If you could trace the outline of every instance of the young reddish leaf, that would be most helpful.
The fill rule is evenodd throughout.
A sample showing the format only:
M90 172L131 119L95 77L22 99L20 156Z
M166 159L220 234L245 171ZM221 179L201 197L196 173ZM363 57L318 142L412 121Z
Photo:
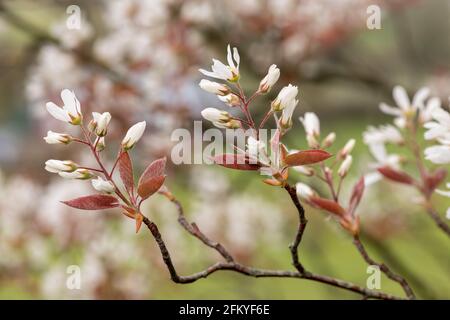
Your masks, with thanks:
M288 151L284 144L281 143L280 146L280 162L284 164L285 162L285 160L288 155Z
M120 175L120 176L129 195L133 194L134 187L134 183L133 170L132 163L129 155L128 152L122 152L119 158L118 164Z
M425 181L426 185L427 191L432 193L439 185L443 182L447 175L447 170L440 168L435 171L427 176Z
M314 196L310 197L309 201L320 208L324 210L342 217L345 216L346 212L344 208L343 208L336 202L332 200L321 198L317 196Z
M407 173L396 170L388 166L386 166L378 168L378 170L384 177L388 179L399 183L408 184L412 184L414 183L414 179L410 176Z
M144 217L143 216L141 213L138 213L136 216L135 220L136 224L136 233L138 233L141 227L143 220Z
M163 186L166 177L165 175L163 176L158 176L151 178L147 179L143 182L139 184L138 189L138 193L140 197L144 200L148 198L155 193Z
M119 206L119 202L115 197L108 195L90 195L67 201L61 201L66 205L77 209L86 210L98 210L105 209L114 208Z
M147 181L156 177L164 176L165 172L166 160L165 156L164 158L158 159L152 162L146 169L140 177L138 185L144 184Z
M122 212L124 215L132 219L135 219L136 211L132 208L127 206L121 205L122 209L125 209Z
M350 214L353 214L359 204L361 199L364 192L365 186L364 176L363 175L355 185L353 189L349 204L349 210Z
M325 160L333 156L329 153L323 150L306 150L304 151L300 151L296 153L288 155L285 159L285 164L289 166L292 166L305 165L317 163Z
M241 154L223 154L212 157L214 158L211 159L217 164L227 168L241 170L257 170L261 168L262 167L258 164L254 164L250 163L250 161L245 155Z

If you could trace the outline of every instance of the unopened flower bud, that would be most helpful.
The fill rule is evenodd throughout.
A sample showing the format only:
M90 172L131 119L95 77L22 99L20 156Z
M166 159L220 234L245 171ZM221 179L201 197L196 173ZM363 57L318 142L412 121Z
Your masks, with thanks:
M103 137L107 134L107 130L109 123L111 119L111 113L107 112L101 114L96 112L91 113L93 114L93 120L89 123L89 127L88 127L90 131L95 132L96 136Z
M322 144L324 148L328 148L328 147L332 146L335 141L336 137L336 134L334 132L330 132L332 133L328 134L322 142Z
M348 154L350 154L353 149L355 145L355 139L350 139L341 150L338 155L340 159L344 159Z
M312 197L316 195L315 191L309 186L303 183L297 183L296 186L296 192L298 197L302 199L308 200Z
M285 108L289 106L292 106L292 101L295 101L295 99L298 93L298 87L296 86L292 86L290 83L289 85L281 89L277 97L274 101L272 101L271 107L273 111L281 111Z
M215 82L204 79L202 79L199 84L200 87L207 92L215 94L219 96L225 96L229 94L231 90L230 90L228 86Z
M295 170L303 175L308 176L313 176L315 173L314 169L310 167L302 165L298 166L291 167Z
M319 143L314 135L307 135L306 138L308 146L313 149L316 149L320 147Z
M352 162L352 157L351 155L347 155L345 159L342 163L338 170L338 175L342 178L344 178L347 174L351 166Z
M63 178L68 179L87 180L92 178L94 176L93 175L89 170L85 169L78 169L72 172L59 172L59 175Z
M293 98L286 106L282 111L282 115L280 120L280 124L283 129L288 129L292 127L292 116L295 109L298 103L298 100L294 99Z
M242 127L240 121L233 119L231 115L228 112L224 111L214 108L205 108L201 113L204 119L205 119L212 122L216 127L234 129Z
M47 136L43 138L48 144L68 144L73 141L73 139L70 135L66 134L58 133L50 131L48 131Z
M107 193L113 193L115 189L114 185L109 181L106 181L99 177L97 179L93 180L92 181L92 185L97 191Z
M260 93L266 93L270 91L273 86L278 80L280 76L280 71L275 64L272 64L269 68L267 75L261 80L258 91Z
M316 137L316 138L320 136L320 121L318 117L315 113L311 112L306 112L303 117L300 117L300 120L304 126L305 132L308 135Z
M140 139L142 137L146 127L146 123L147 122L143 121L132 126L128 131L125 137L122 142L122 146L125 151L126 151L134 147L134 146Z
M64 161L51 159L51 160L46 161L45 166L45 170L52 173L68 172L72 172L76 170L79 166L77 164L69 160Z
M235 107L240 105L240 100L238 96L234 94L230 93L230 94L223 96L218 95L218 98L226 104L231 107Z

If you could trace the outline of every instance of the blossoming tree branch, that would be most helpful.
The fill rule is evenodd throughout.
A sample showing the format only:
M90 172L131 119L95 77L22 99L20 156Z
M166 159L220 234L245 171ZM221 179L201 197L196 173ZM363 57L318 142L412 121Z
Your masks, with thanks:
M364 298L387 299L415 299L415 294L406 280L383 263L374 260L362 242L358 207L368 185L384 177L390 180L417 188L423 196L423 206L441 229L448 233L448 226L431 204L431 195L435 192L448 196L448 192L436 189L445 177L445 168L438 168L433 171L427 169L422 158L422 152L414 137L421 125L428 129L424 137L439 144L425 150L426 159L439 164L450 162L450 116L434 98L425 103L428 92L421 90L411 103L402 88L394 88L394 96L400 108L393 108L383 104L381 110L396 116L395 123L399 129L391 125L378 128L370 127L363 137L378 162L373 165L374 172L361 178L353 185L348 185L345 180L351 168L353 159L351 154L355 144L354 138L345 142L337 154L333 155L327 150L336 143L336 133L330 132L322 138L319 118L312 112L305 113L301 120L305 130L309 150L298 150L288 147L283 141L284 136L293 127L293 114L298 104L298 87L290 84L281 89L277 96L268 106L263 118L258 123L251 108L256 99L272 90L279 78L280 72L276 65L271 65L266 75L251 95L247 96L240 82L240 57L237 49L227 47L227 65L214 58L211 71L200 69L201 73L215 81L204 79L198 83L202 89L215 95L230 108L230 112L213 108L205 108L201 114L216 127L226 129L246 129L246 149L235 146L233 152L214 155L213 162L230 170L253 171L264 176L263 182L275 188L284 190L298 213L298 228L289 247L293 269L271 271L241 264L225 246L203 233L197 224L188 221L184 214L183 206L165 184L165 158L155 160L144 170L136 184L130 151L144 134L146 123L140 122L131 127L124 138L111 168L106 167L102 152L105 148L111 114L107 112L102 114L94 112L90 120L86 120L74 92L66 89L61 92L63 107L51 102L47 103L47 110L55 118L79 128L80 136L76 137L68 134L49 131L45 139L49 144L62 144L79 143L89 148L97 167L82 166L69 160L50 160L46 162L46 170L64 178L90 180L97 193L64 202L68 206L83 210L98 210L116 208L127 217L135 220L137 233L144 223L151 233L158 247L172 280L177 283L191 283L222 270L227 270L254 277L281 277L303 279L318 282L360 294ZM342 228L354 245L357 252L368 265L376 266L391 280L397 283L404 291L403 298L326 275L318 274L308 269L301 261L301 244L308 222L304 204L320 210L332 217ZM196 273L186 276L180 275L172 260L172 256L156 223L142 213L141 204L155 193L164 196L178 208L178 222L189 234L220 254L223 259ZM400 169L401 156L389 155L384 147L388 142L406 145L410 148L420 173L420 181ZM328 195L320 194L309 185L302 182L292 184L289 180L290 169L313 178L328 190ZM265 143L260 136L261 129L267 128L271 122L276 130L269 143ZM343 199L344 188L351 190L349 199ZM402 133L409 136L410 142L406 144ZM113 175L119 170L119 182Z

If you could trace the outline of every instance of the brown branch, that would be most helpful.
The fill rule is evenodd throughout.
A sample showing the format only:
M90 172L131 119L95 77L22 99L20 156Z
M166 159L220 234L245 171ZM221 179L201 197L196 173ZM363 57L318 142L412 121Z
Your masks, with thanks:
M160 250L161 254L170 274L171 278L175 283L184 284L193 283L200 279L205 278L214 273L221 270L225 270L232 271L256 278L265 277L293 278L304 279L323 283L363 295L363 296L378 299L383 299L396 300L401 298L388 294L361 287L352 283L337 279L312 273L305 271L301 273L297 271L277 270L272 270L260 269L246 266L236 262L219 262L212 265L202 271L186 276L179 276L174 266L169 252L156 225L147 218L145 216L143 222L151 232Z
M295 268L301 273L305 272L304 266L300 263L298 255L298 248L302 240L303 234L308 222L305 215L305 211L298 198L296 192L296 188L286 184L284 187L287 192L288 192L290 196L292 201L297 209L299 216L299 223L294 241L290 244L289 248L291 253L292 258L292 262Z
M446 236L450 236L450 228L449 226L439 215L431 206L427 206L427 211L428 215L432 218L438 227L448 235Z
M394 281L400 284L404 291L406 295L409 299L416 299L415 295L406 280L402 277L391 271L384 263L380 263L376 262L371 258L360 240L358 236L355 236L353 242L356 247L361 255L364 259L369 265L374 265L378 266L383 273L389 278Z
M172 199L172 201L178 209L179 216L178 217L178 221L182 227L186 230L192 235L202 241L205 245L214 249L228 262L233 262L234 260L230 253L219 243L211 240L205 235L203 234L195 223L189 223L185 217L183 208L180 202L176 199Z
M176 283L185 284L194 282L200 279L205 278L214 273L221 270L233 271L238 273L257 278L262 277L275 277L305 279L326 284L360 294L367 298L384 299L392 300L401 298L388 294L361 287L353 283L330 277L316 274L305 270L299 261L298 256L298 247L301 241L302 236L307 223L304 210L297 197L295 187L288 186L284 188L291 194L291 198L299 212L301 222L294 242L290 247L294 265L297 271L283 270L270 270L262 269L246 266L235 261L231 254L227 251L223 245L210 239L204 234L203 234L195 223L189 223L185 217L183 207L172 195L169 199L176 205L179 215L178 220L185 230L208 246L214 249L222 255L227 262L218 262L199 272L186 276L180 276L177 272L172 260L169 252L156 225L145 216L143 221L150 231L155 239L161 253L163 260L167 267L172 280Z

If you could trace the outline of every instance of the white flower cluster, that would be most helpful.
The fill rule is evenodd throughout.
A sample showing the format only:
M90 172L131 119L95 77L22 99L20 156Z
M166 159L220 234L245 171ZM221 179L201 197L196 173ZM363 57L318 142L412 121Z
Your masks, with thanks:
M432 112L430 121L425 123L424 126L427 130L424 135L426 140L434 140L439 144L428 147L424 151L426 159L436 164L447 165L450 163L450 113L442 108L437 106ZM436 192L446 197L450 197L450 191L445 191L437 189ZM446 213L446 218L450 220L450 206ZM447 183L447 188L450 189L450 183Z
M248 114L248 106L252 99L246 99L241 88L239 83L240 75L239 71L240 57L237 48L231 49L230 45L227 46L227 65L216 59L213 59L212 71L200 69L201 73L207 76L225 81L228 84L219 83L204 79L200 81L199 86L204 90L210 93L217 95L219 99L231 107L239 107L247 117L246 124L255 129L254 124ZM282 112L279 124L282 128L287 129L292 126L292 115L298 103L297 97L298 93L298 87L290 84L282 88L275 100L271 102L271 112ZM242 120L234 117L229 112L213 108L205 108L201 114L205 119L212 122L216 127L223 128L235 129L244 127ZM278 80L280 76L280 69L275 65L271 65L265 77L261 80L258 88L254 93L253 97L269 92Z
M105 137L108 132L108 127L112 117L108 111L101 114L96 112L92 112L92 119L89 123L86 130L83 121L83 116L80 103L72 90L64 89L61 93L61 98L64 104L61 107L52 102L46 104L47 111L56 119L81 128L81 132L84 134L84 138L76 138L64 133L56 133L50 130L44 140L49 144L68 144L72 142L78 142L89 146L98 159L98 154L105 149ZM98 191L104 193L114 193L115 187L107 173L102 169L94 169L82 167L70 160L56 160L52 159L45 162L45 170L52 173L57 173L62 177L68 179L88 180L97 177L92 182L92 186ZM141 138L145 130L146 122L142 121L132 126L128 131L121 144L122 150L126 151L131 149ZM100 172L105 176L106 180L100 176L96 176L96 172ZM94 142L92 142L91 135L94 135Z
M410 151L416 163L422 180L432 178L422 161L421 146L417 135L420 130L425 130L423 134L426 141L436 141L436 145L425 148L424 153L425 159L437 165L445 165L450 163L450 113L441 106L441 100L437 97L430 97L430 89L422 88L416 92L411 101L404 87L396 86L393 90L393 97L398 107L392 107L384 103L380 103L380 110L386 114L394 116L394 126L389 124L376 128L372 126L363 134L364 141L377 161L375 167L395 169L388 174L392 180L412 184L412 178L405 173L400 172L401 164L403 157L397 154L389 154L386 150L386 144L405 145ZM378 171L368 177L371 182L378 181L382 176ZM445 196L450 196L447 191L433 190L424 191L425 198L430 196L426 194L434 191ZM450 218L450 207L447 211L447 218ZM421 182L426 185L426 180Z

